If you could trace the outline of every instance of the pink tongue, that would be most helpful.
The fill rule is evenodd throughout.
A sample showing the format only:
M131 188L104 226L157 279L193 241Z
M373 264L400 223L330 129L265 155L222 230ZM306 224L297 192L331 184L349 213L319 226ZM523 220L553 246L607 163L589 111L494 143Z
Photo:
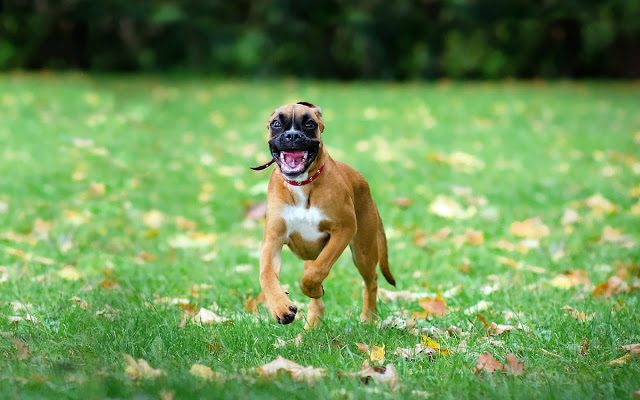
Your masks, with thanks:
M283 151L284 159L285 163L292 168L297 166L303 162L304 155L305 151Z

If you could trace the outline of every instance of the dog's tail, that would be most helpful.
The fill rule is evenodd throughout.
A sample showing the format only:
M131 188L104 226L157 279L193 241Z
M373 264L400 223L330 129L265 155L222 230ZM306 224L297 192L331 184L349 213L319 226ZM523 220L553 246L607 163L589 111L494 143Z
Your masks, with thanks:
M388 250L386 237L383 225L379 216L378 215L379 220L377 236L377 241L379 253L379 262L380 268L382 273L385 278L391 285L396 286L395 278L393 276L389 268L388 257Z

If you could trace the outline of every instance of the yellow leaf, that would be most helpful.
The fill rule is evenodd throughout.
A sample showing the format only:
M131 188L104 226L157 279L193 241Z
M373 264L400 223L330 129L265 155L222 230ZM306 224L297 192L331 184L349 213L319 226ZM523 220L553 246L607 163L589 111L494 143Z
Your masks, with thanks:
M69 265L67 265L60 269L57 273L62 279L70 281L76 281L80 279L81 275L79 271L74 267Z
M383 343L381 347L376 346L372 346L372 347L369 351L369 357L371 362L383 362L385 357L385 344Z
M510 228L510 232L515 236L528 238L537 239L548 236L550 232L549 228L544 224L540 218L536 217L521 221L516 221L511 224Z

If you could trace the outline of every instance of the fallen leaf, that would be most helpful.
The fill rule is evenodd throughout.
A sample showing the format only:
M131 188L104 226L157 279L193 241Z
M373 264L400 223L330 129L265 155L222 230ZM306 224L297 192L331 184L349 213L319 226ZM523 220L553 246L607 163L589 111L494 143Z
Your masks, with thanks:
M425 345L422 343L417 343L414 348L398 348L394 351L394 355L407 359L412 359L420 355L424 355L430 357L431 357L438 353L438 351Z
M631 353L638 355L640 355L640 343L634 343L636 344L623 345L622 348L623 349Z
M275 360L262 366L256 368L259 375L264 378L273 378L281 371L285 372L295 380L304 381L308 383L314 383L322 377L324 373L324 369L311 367L310 366L304 367L292 361L286 359L280 356L278 356Z
M473 230L468 228L464 235L454 237L453 240L456 246L459 247L464 244L475 245L480 245L484 243L484 235L482 231Z
M164 214L160 211L156 209L152 209L152 210L145 212L142 217L143 224L150 228L155 229L159 229L163 225L165 218Z
M514 355L510 352L505 358L504 370L508 374L515 376L522 376L524 373L524 362L520 360Z
M578 311L572 307L567 305L566 305L561 308L561 309L567 313L567 314L576 319L582 322L590 321L591 320L595 317L596 313L587 314L583 312Z
M554 287L561 289L568 289L580 285L587 286L591 284L584 270L578 269L573 269L575 270L570 270L556 276L549 283Z
M616 209L615 203L614 204L599 193L596 193L585 200L586 206L590 208L594 213L599 215L615 213Z
M631 353L628 353L618 358L608 362L608 365L613 366L626 364L633 356Z
M586 356L589 354L590 350L590 344L588 338L584 337L580 345L580 353L582 356Z
M89 187L89 194L93 197L98 197L104 195L106 191L106 187L104 183L94 182L92 182Z
M196 323L203 324L222 323L230 321L228 318L220 316L211 311L201 307L197 314L192 317L192 321Z
M378 296L383 302L403 300L410 301L416 301L423 298L435 295L433 293L419 292L413 292L406 290L398 291L388 290L384 288L380 287L378 290Z
M475 372L477 373L483 371L489 373L493 373L496 371L502 371L505 367L489 353L485 352L479 356L476 362Z
M445 300L439 296L434 299L426 298L428 299L423 299L418 302L423 309L426 313L426 316L438 316L438 317L446 315L447 311L447 306Z
M164 371L159 369L155 369L150 366L147 361L141 358L136 361L131 355L125 353L124 357L126 366L125 372L130 378L135 380L140 379L154 379L159 377L165 375Z
M464 310L464 314L467 315L471 315L476 314L489 308L493 303L488 301L482 300L475 305L468 308Z
M455 170L467 173L472 173L484 169L485 165L484 161L470 154L460 151L455 151L449 155L440 153L432 153L427 157L431 161L450 165Z
M476 212L475 207L470 207L465 210L458 202L444 195L438 195L432 202L429 207L429 212L438 216L449 219L465 219L473 216Z
M29 346L26 342L22 340L17 338L13 338L12 340L16 350L16 358L21 361L27 360L29 357L30 350Z
M400 207L405 208L411 206L412 202L410 198L403 197L399 197L394 200L394 204Z
M4 283L8 281L9 277L9 275L8 268L4 266L0 266L0 283Z
M592 295L596 297L601 296L608 298L614 295L627 292L631 289L629 286L620 276L615 275L610 277L609 277L607 281L599 284L596 286L592 293Z
M430 337L425 335L421 335L423 336L421 337L423 345L434 350L440 354L446 355L450 354L449 350L445 348L442 348L439 343L438 343Z
M571 225L576 223L580 221L580 216L576 210L569 208L565 208L563 214L561 218L561 224L564 226Z
M262 292L255 297L253 296L249 296L245 301L244 308L246 312L252 313L256 313L258 309L258 305L263 304L264 304L266 299L264 294L263 292Z
M364 365L363 367L357 374L363 381L367 385L371 379L372 380L377 383L381 383L386 384L394 391L399 381L399 377L395 368L392 364L388 364L385 366L372 366Z
M195 363L197 364L193 364L189 371L191 375L202 379L208 381L214 380L219 381L223 381L223 375L219 373L215 372L209 367L205 365Z
M502 334L502 333L510 331L515 329L515 327L511 325L503 324L496 324L495 322L491 322L491 323L488 327L487 332L488 334L497 336Z
M364 354L368 354L369 352L369 347L367 344L361 343L356 343L356 345L358 349L358 351Z
M74 296L69 299L71 301L72 301L77 304L80 308L84 310L88 309L88 303L80 298L76 296Z
M602 232L600 242L603 243L611 243L620 244L626 248L631 248L635 246L635 242L630 236L622 234L621 230L613 228L610 226L605 226Z
M81 275L79 271L74 267L69 265L66 265L57 272L58 276L59 276L63 279L69 281L76 281L80 279Z
M549 228L545 225L539 217L535 217L522 221L516 221L511 224L510 229L511 234L520 237L537 239L542 238L548 236L550 232Z
M263 219L266 216L267 206L266 202L258 202L260 203L251 204L246 207L245 212L245 219L248 220L254 221Z
M380 363L384 362L385 354L385 346L383 342L382 346L373 346L368 350L369 359L371 362L375 362Z

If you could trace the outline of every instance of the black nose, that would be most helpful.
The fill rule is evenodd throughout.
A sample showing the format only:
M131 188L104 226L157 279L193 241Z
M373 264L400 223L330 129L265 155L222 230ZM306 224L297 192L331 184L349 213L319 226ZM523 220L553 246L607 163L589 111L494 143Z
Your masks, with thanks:
M302 133L298 131L288 131L283 134L283 136L284 140L288 142L292 142L300 140L302 137Z

